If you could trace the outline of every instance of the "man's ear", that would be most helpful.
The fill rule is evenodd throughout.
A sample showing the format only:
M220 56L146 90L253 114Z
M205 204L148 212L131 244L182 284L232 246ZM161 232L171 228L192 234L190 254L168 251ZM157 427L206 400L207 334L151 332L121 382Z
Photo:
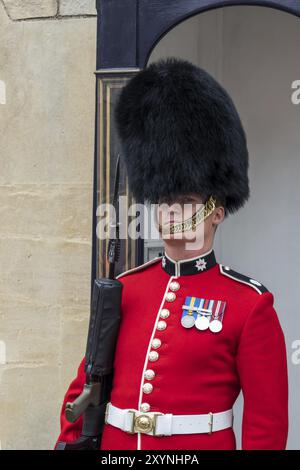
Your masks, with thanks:
M223 209L222 213L223 213L222 221L221 219L219 223L215 223L214 226L215 224L215 233L219 224L220 225L223 221L225 217L225 208L222 206L218 206L216 209L222 208Z

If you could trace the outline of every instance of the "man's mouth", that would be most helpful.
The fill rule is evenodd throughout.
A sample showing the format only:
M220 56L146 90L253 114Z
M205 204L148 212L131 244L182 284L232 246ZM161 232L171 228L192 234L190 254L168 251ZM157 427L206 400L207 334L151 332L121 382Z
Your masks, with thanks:
M168 224L176 222L175 219L171 218L173 219L169 219L165 221L163 225L170 225Z

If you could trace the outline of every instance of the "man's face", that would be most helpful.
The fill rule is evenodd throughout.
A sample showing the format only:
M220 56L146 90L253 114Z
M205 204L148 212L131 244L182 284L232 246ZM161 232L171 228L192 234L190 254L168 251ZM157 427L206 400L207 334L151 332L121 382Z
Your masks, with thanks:
M172 224L181 223L191 218L197 210L203 207L203 200L199 194L195 193L188 193L178 197L174 200L170 201L160 201L157 208L157 218L160 234L163 231L169 231ZM172 234L167 234L168 238L185 239L194 240L197 230L198 234L202 224L202 232L203 230L203 223L200 223L198 227L196 227L196 231L190 230L187 232Z

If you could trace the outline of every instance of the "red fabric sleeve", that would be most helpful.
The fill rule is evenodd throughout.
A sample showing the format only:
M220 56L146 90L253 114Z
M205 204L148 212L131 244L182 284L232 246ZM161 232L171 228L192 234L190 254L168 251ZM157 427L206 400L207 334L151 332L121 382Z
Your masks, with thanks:
M81 393L83 389L86 379L86 375L84 371L85 361L85 356L81 362L78 368L76 377L71 383L64 397L63 403L61 408L60 417L60 421L61 431L55 445L55 449L57 445L58 441L71 442L77 439L80 435L82 430L83 420L82 416L74 423L70 423L65 416L65 407L67 402L73 402Z
M288 430L288 379L286 349L284 335L275 310L273 306L274 296L269 292L260 295L255 307L249 315L244 326L240 339L237 356L237 364L244 401L244 406L242 430L242 450L284 450L286 445Z

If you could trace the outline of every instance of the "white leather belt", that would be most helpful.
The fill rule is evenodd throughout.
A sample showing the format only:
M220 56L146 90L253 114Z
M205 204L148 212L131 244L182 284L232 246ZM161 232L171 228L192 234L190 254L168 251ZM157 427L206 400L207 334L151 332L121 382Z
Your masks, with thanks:
M210 433L233 426L233 409L222 412L194 415L175 415L168 413L164 414L159 412L144 412L129 408L123 409L116 407L110 402L106 405L105 422L117 427L126 432L131 433L140 432L155 436L178 434Z

